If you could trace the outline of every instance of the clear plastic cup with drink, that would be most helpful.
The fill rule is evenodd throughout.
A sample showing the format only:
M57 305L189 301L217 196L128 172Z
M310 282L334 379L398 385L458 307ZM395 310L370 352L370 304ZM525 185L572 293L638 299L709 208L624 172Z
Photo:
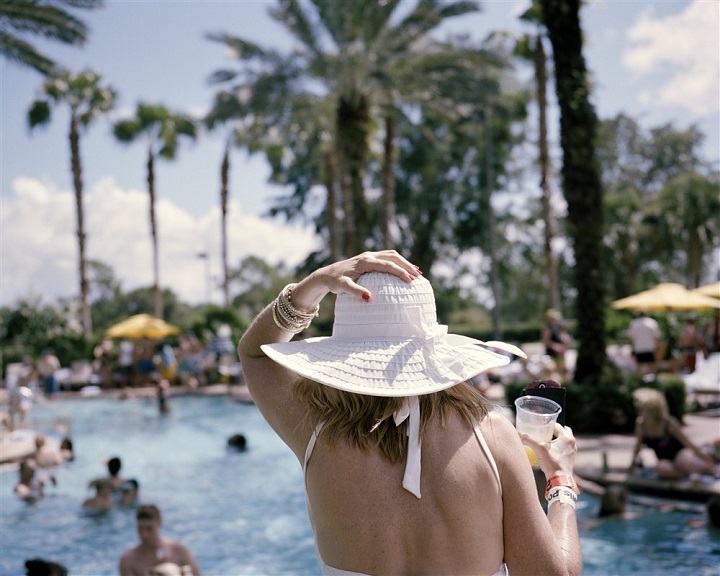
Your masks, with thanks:
M518 397L515 401L516 413L516 429L534 438L539 442L547 442L552 440L554 427L562 408L559 404L547 398L536 396L527 395ZM530 447L524 446L532 466L538 465L537 455Z

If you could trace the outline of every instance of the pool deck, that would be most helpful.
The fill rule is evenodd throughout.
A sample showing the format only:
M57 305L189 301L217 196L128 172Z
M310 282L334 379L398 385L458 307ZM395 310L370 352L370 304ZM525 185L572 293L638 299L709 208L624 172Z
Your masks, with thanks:
M623 484L631 491L637 493L683 500L704 501L713 494L720 494L720 480L706 477L676 482L659 481L647 472L654 464L654 452L645 448L641 453L646 469L645 473L626 474L634 444L633 435L609 434L604 435L581 435L577 437L578 451L574 468L579 475L600 485ZM700 447L710 446L720 439L720 409L687 414L684 419L684 432ZM7 430L0 430L0 466L16 463L32 454L34 450L34 436L30 433L16 433L13 438ZM171 394L230 395L240 403L251 403L252 399L244 385L215 384L196 389L174 387ZM156 397L155 388L136 388L128 392L137 397ZM111 390L85 397L122 397L128 391ZM80 392L61 392L57 399L84 397ZM489 394L491 400L501 403L497 389ZM0 402L4 392L0 389ZM32 412L29 419L32 425ZM604 460L606 465L604 473Z

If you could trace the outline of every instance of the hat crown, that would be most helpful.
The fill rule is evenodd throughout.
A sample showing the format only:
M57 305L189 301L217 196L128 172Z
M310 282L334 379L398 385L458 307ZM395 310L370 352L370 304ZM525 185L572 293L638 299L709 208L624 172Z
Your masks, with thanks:
M418 277L409 283L389 274L373 272L360 276L357 283L370 291L372 299L368 302L360 301L357 297L343 293L337 296L333 332L333 337L346 338L379 337L423 337L419 330L437 326L437 319L434 295L431 284L423 277Z

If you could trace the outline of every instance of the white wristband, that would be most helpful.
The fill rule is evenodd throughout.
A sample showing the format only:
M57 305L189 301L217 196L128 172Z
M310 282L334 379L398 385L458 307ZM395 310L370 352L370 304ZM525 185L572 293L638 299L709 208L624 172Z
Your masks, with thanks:
M571 488L564 486L557 486L548 491L546 498L548 502L548 507L552 506L554 503L559 502L569 504L574 510L576 507L577 496Z

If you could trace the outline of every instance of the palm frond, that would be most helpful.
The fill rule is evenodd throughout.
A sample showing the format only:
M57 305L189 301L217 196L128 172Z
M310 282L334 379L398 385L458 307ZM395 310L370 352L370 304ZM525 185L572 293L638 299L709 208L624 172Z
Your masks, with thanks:
M233 51L235 58L239 60L249 60L256 59L263 60L272 57L272 52L264 49L256 43L245 40L228 34L215 32L206 34L205 38L211 41L221 43Z
M55 65L53 61L39 52L30 44L12 35L0 30L0 44L2 53L7 59L34 69L43 74L49 74L53 69Z
M46 100L38 100L32 103L30 110L28 112L28 123L30 128L34 128L34 127L47 124L49 122L51 115L51 108L49 102Z
M88 36L88 28L84 22L64 8L93 9L103 6L102 0L57 0L52 3L33 0L1 0L0 5L0 53L8 59L35 69L44 74L50 74L55 66L52 58L43 54L31 44L28 36L37 36L76 46L84 44Z

